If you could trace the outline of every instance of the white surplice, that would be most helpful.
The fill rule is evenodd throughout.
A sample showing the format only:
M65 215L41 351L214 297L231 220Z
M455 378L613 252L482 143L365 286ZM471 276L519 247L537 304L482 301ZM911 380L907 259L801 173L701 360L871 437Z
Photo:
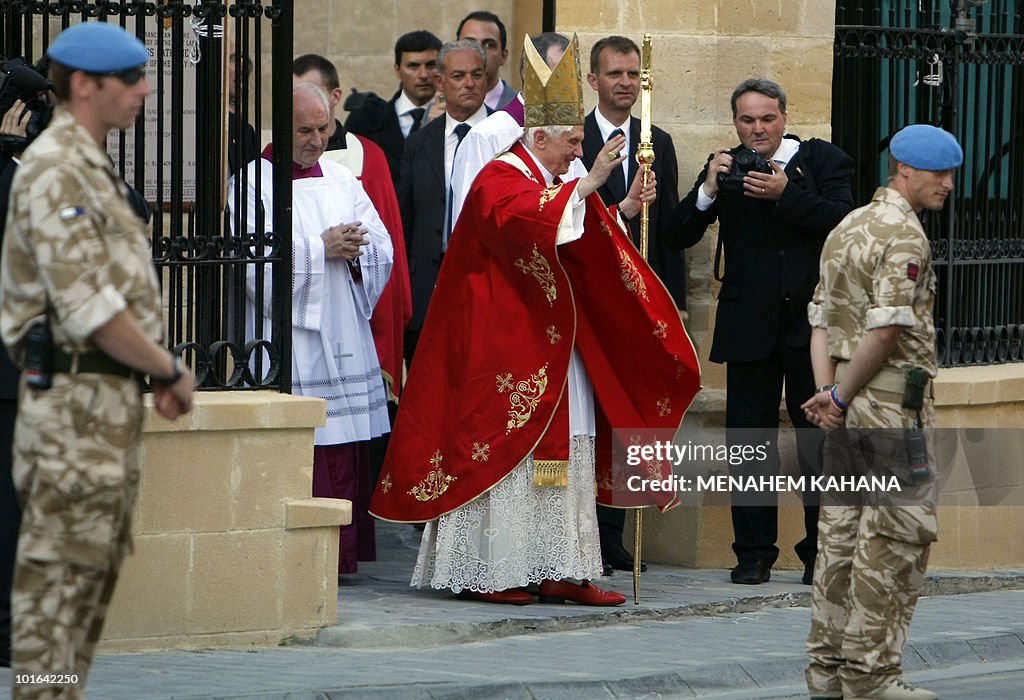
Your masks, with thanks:
M364 441L389 432L385 388L368 319L390 275L394 255L390 237L365 191L348 169L322 156L318 163L324 176L293 179L292 216L293 285L292 290L292 394L326 399L327 405L327 425L315 429L315 445L330 445ZM321 235L328 227L360 220L369 240L357 262L362 282L356 280L344 258L328 260ZM273 223L272 165L262 157L248 165L248 232L255 231L256 206L255 168L261 168L261 197L267 231ZM264 337L271 338L271 265L247 265L247 337L253 337L257 270L261 267L264 275L263 304Z

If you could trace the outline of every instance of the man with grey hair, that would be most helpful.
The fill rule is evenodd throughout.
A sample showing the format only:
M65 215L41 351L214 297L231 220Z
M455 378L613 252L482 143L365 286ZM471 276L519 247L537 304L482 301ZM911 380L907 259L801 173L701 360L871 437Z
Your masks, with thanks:
M504 151L522 136L524 119L524 96L520 91L513 100L492 114L468 134L457 153L452 176L452 218L457 223L464 202L475 177L496 155ZM533 45L546 64L552 69L558 64L570 41L563 35L555 32L545 32L531 38ZM580 160L575 160L571 167L569 178L582 177L587 173ZM525 53L521 56L520 69L521 80L525 69Z
M404 149L399 177L398 197L409 260L413 313L405 335L405 358L411 363L452 229L450 211L452 170L456 153L469 130L485 119L490 111L483 104L486 75L486 60L484 49L475 41L467 39L445 43L438 52L435 78L438 94L444 97L445 115L432 121L409 138Z
M551 71L529 43L525 136L484 168L471 190L451 240L396 421L395 430L372 506L375 516L401 522L427 522L411 584L449 590L463 597L492 603L527 604L536 600L526 586L535 585L542 601L604 606L623 604L624 596L595 587L589 580L602 572L595 508L595 480L602 493L610 488L596 476L595 433L604 426L676 429L698 386L695 357L672 300L626 237L624 223L613 216L595 192L622 161L623 138L611 140L587 176L565 180L571 164L582 156L583 122L582 95L575 37L560 63ZM655 182L632 188L626 208L634 213L655 197Z
M352 524L341 529L338 574L356 572L358 561L373 561L376 556L373 521L367 510L372 487L368 447L370 439L389 432L385 387L368 320L390 276L393 254L390 238L368 196L350 170L324 156L330 125L330 105L325 93L312 83L299 83L293 87L292 218L292 393L326 400L327 424L316 429L314 440L312 496L347 499L353 503ZM272 144L248 168L246 235L268 234L273 221ZM257 275L264 274L263 326L265 337L271 337L270 265L249 265L246 291L251 300L257 295ZM248 305L249 334L253 332L255 304ZM231 199L232 223L240 203ZM266 230L256 230L261 217Z
M796 429L801 474L809 476L819 472L820 433L806 418L800 404L815 392L810 356L810 328L805 311L818 279L818 262L825 237L853 207L851 184L853 160L831 143L814 138L804 141L786 133L787 111L785 91L775 82L761 78L742 81L731 96L733 123L741 145L715 149L687 197L676 207L676 224L665 232L664 242L675 248L688 248L700 241L711 224L719 220L718 247L715 257L715 279L721 281L710 361L727 364L726 425L731 443L771 444L770 460L738 466L741 473L778 474L779 462L776 446L783 386L788 414ZM736 584L758 584L768 581L777 556L777 505L770 494L759 494L753 503L733 503L734 551L738 561L730 577ZM805 537L794 547L804 565L803 582L810 585L816 554L818 506L809 499L804 508ZM726 261L724 276L719 274L718 263L724 250Z

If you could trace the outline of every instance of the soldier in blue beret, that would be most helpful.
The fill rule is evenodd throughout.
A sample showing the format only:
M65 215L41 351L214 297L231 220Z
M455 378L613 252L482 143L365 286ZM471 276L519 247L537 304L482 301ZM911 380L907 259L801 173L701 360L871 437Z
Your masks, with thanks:
M899 493L875 492L864 502L849 497L823 501L819 521L818 561L814 572L811 629L806 646L810 657L806 678L811 697L884 700L932 700L937 694L909 683L902 675L903 646L925 573L930 546L937 534L935 479L928 464L926 432L935 426L930 384L937 372L936 334L933 316L935 281L930 244L918 216L924 209L941 210L953 190L955 169L963 163L963 151L952 134L931 125L911 125L891 138L888 183L876 190L870 203L848 214L825 240L820 266L820 280L807 311L812 330L811 353L818 392L802 405L810 421L830 431L824 466L826 476L850 465L859 474L866 461L847 445L867 445L888 440L907 444L907 456L891 466L891 473L900 479ZM918 459L910 460L911 445L917 445ZM885 457L872 455L875 465Z
M924 124L915 124L903 128L893 136L890 142L890 152L895 160L918 170L941 171L952 169L961 166L963 159L962 149L954 136L941 128Z
M144 44L117 25L90 21L67 29L50 45L50 72L58 102L51 125L26 149L14 180L0 272L0 334L16 364L22 367L13 462L14 483L23 512L12 591L12 669L16 678L32 679L14 687L14 698L84 697L85 682L123 558L131 549L130 521L139 481L138 446L144 409L139 378L149 375L156 411L170 420L190 410L195 379L164 346L161 299L147 227L131 208L126 185L119 179L105 150L108 132L133 125L149 92L143 70L149 56Z
M119 26L103 22L88 22L72 26L62 32L52 44L47 52L51 59L69 68L97 75L117 75L133 69L139 69L139 73L131 75L126 82L134 85L143 75L141 70L149 59L149 53L144 44Z

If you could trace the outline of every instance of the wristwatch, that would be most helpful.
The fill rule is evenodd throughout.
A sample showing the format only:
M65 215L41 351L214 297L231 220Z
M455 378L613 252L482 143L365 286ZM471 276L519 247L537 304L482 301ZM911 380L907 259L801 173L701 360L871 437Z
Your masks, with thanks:
M166 385L173 385L184 375L185 367L184 362L182 357L178 355L172 355L173 361L173 373L168 377L159 377L154 375L150 375L150 379L153 384Z

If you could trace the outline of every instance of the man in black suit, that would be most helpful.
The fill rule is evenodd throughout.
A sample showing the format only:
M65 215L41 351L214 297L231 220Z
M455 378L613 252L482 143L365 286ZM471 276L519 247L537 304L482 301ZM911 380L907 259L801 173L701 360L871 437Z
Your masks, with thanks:
M18 386L20 371L12 362L5 347L0 342L0 667L9 667L11 658L11 590L21 513L12 478L12 442L17 409ZM17 154L5 138L0 145L0 245L4 234L12 180L20 162L18 156L25 145L18 144ZM31 114L19 98L3 116L0 126L0 136L26 140L26 125Z
M517 96L517 91L499 77L499 72L507 60L509 53L507 46L507 34L505 26L496 14L486 11L474 11L463 18L459 23L456 34L457 39L471 39L477 41L484 49L487 63L486 84L484 91L484 103L492 110L498 110L511 102Z
M227 79L228 87L228 176L232 175L260 156L259 142L254 127L248 120L250 114L247 106L249 93L248 84L253 68L253 63L245 51L239 58L233 31L227 37L228 45ZM235 67L241 63L242 72L240 80Z
M629 156L617 170L598 191L606 205L615 206L624 199L639 170L636 154L640 139L640 119L631 116L631 110L639 96L641 60L640 50L633 40L623 36L610 36L601 39L592 47L587 82L598 94L598 106L585 117L583 149L585 166L591 170L595 158L607 141L615 135L625 135ZM649 263L669 291L679 309L685 309L686 297L685 267L682 253L664 245L665 230L675 224L673 212L678 202L678 166L671 135L652 125L652 141L656 157L652 168L657 184L657 200L649 207ZM625 514L623 510L597 505L602 553L606 576L612 569L633 570L633 556L623 547L622 536ZM628 220L635 246L640 247L640 214Z
M446 112L409 138L402 157L398 195L408 256L413 307L413 314L405 335L405 354L410 366L451 231L451 170L457 148L472 126L486 118L488 111L483 102L486 60L483 48L472 39L445 43L437 54L437 89L444 97Z
M781 87L768 79L749 79L735 88L731 100L734 125L742 146L755 152L772 172L751 171L720 185L719 177L733 173L734 152L725 146L714 150L690 192L676 209L677 224L668 243L686 248L700 241L709 225L719 220L718 249L715 256L715 276L721 283L710 361L727 363L726 425L730 442L771 445L767 463L749 462L738 469L743 473L774 474L778 472L777 440L780 402L785 385L786 409L796 431L801 474L818 474L820 437L799 406L816 392L809 353L810 329L805 313L818 279L820 253L825 237L854 206L851 185L853 159L832 144L818 139L801 140L786 133L786 95ZM773 494L759 494L754 505L733 505L734 549L738 563L731 573L733 583L758 584L767 581L779 551L777 545L777 511ZM803 582L810 584L817 548L817 505L809 496L804 501L805 538L794 547L805 567ZM718 274L722 250L726 259L724 277Z
M431 109L434 103L437 54L442 42L427 30L417 30L401 36L395 44L395 72L401 84L399 89L387 102L371 92L361 107L350 113L344 125L346 130L370 139L382 148L387 158L394 185L397 190L401 162L406 139L429 121Z

